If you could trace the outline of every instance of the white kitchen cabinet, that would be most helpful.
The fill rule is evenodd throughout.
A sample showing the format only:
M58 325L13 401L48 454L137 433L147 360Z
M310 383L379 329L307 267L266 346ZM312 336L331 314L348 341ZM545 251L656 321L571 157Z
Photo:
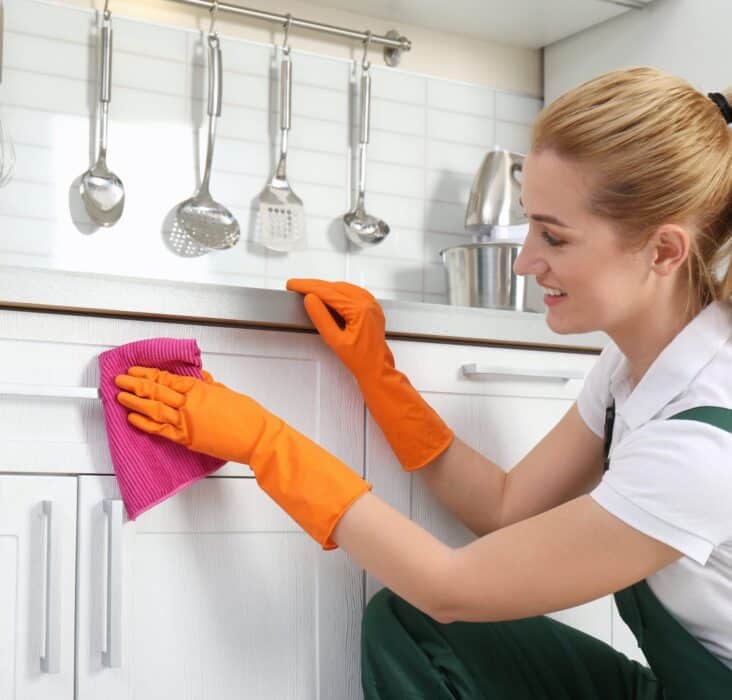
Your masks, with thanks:
M74 637L76 526L76 479L72 477L9 475L0 475L0 698L22 700L74 700Z
M209 478L197 483L139 517L137 521L124 523L105 513L104 503L120 499L114 477L80 476L79 497L78 627L77 631L78 700L141 698L252 698L294 700L315 698L336 700L359 697L359 661L358 631L363 598L360 571L340 552L325 553L250 479Z
M584 376L594 363L598 355L403 341L391 341L397 365L461 439L507 470L516 465L566 413L579 393ZM439 504L419 477L403 472L378 426L368 417L366 436L366 475L377 494L451 546L459 546L474 539L475 535ZM612 596L606 596L598 600L549 615L612 644ZM367 600L383 585L371 576L367 575ZM475 363L477 371L490 370L496 374L464 375L461 368ZM579 375L563 382L554 375Z
M325 552L260 490L248 467L232 463L129 522L124 515L106 446L101 407L97 400L17 395L12 387L30 393L98 385L97 355L106 348L146 337L194 337L201 348L204 366L221 381L248 394L363 474L363 405L353 379L316 335L0 310L0 352L5 360L0 376L0 471L27 472L28 476L0 476L0 520L4 532L21 532L24 539L0 538L0 551L12 576L0 575L0 592L10 601L32 587L16 573L17 541L25 547L30 517L4 508L6 501L18 509L26 497L23 483L35 484L34 503L44 499L40 485L68 481L74 500L65 512L67 551L74 555L76 526L79 538L75 596L72 558L62 598L68 607L59 624L64 640L62 670L68 674L65 694L53 695L37 682L38 693L20 698L73 698L74 648L77 666L76 699L89 700L137 697L146 700L177 697L232 699L350 700L360 697L360 623L363 606L363 572L341 551ZM29 614L24 594L19 599L24 607L3 606L15 624L0 625L0 664L22 651L21 682L37 680L25 672L32 660L38 666L38 638L41 620ZM38 477L31 474L46 470L71 476ZM13 682L13 675L3 673L0 682Z

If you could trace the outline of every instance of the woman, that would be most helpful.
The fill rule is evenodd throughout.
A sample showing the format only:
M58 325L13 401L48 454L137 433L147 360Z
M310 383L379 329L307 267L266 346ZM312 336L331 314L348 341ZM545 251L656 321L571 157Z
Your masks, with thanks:
M557 99L538 116L525 166L521 195L531 226L514 271L533 276L555 294L546 321L556 333L606 332L612 339L589 374L577 402L545 438L508 474L459 440L395 367L385 339L383 312L369 292L349 284L290 279L287 288L303 294L306 309L319 333L355 376L370 410L406 471L418 471L437 498L478 536L471 544L453 550L380 500L352 470L249 398L217 383L162 373L153 368L132 368L116 380L132 424L210 455L250 464L261 487L325 548L340 547L387 586L368 605L363 623L362 678L366 698L567 698L718 699L732 697L732 279L729 252L732 241L732 110L722 94L705 96L680 79L646 67L603 74ZM641 644L651 668L635 663L602 642L542 615L595 599L614 592L619 609ZM614 440L610 458L603 438ZM612 430L613 405L619 416Z

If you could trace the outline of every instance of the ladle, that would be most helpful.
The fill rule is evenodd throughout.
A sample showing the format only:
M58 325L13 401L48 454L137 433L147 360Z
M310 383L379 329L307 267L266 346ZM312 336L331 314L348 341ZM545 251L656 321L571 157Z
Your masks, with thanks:
M194 241L210 249L226 249L235 245L240 237L240 226L233 214L225 207L213 199L209 191L209 187L215 139L217 119L221 113L222 90L221 79L221 52L219 39L216 33L210 31L208 35L209 55L208 136L206 158L204 173L201 183L195 195L178 205L176 212L176 224Z
M119 177L109 170L106 162L109 107L111 96L112 48L111 13L105 7L101 32L102 44L100 72L100 115L98 149L98 157L96 163L82 175L80 183L80 194L88 214L95 223L103 227L111 227L121 218L125 201L125 193L123 184Z
M362 63L361 92L361 122L359 148L358 194L356 206L342 217L347 238L360 247L366 247L378 244L389 234L390 229L387 223L376 217L366 213L364 205L365 193L366 163L366 147L369 141L370 125L370 112L371 90L370 63L366 61L370 32L368 32L364 51L364 58Z

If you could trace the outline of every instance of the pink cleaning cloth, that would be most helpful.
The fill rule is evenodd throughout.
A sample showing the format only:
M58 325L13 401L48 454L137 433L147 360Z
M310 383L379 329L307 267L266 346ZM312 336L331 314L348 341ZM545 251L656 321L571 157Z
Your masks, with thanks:
M122 498L130 520L135 520L138 515L221 467L225 462L219 459L192 451L163 437L149 434L134 428L127 420L128 410L115 399L120 390L114 382L115 376L126 373L130 366L154 367L185 376L202 377L200 350L194 339L155 338L133 342L104 352L99 355L100 389L110 452Z

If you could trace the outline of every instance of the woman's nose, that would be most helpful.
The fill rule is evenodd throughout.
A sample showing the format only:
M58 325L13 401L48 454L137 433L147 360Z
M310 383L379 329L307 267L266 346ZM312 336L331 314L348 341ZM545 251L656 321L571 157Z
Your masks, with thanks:
M532 275L539 276L545 272L547 268L546 263L534 252L531 240L531 236L527 235L518 255L514 262L513 269L514 274L521 276Z

